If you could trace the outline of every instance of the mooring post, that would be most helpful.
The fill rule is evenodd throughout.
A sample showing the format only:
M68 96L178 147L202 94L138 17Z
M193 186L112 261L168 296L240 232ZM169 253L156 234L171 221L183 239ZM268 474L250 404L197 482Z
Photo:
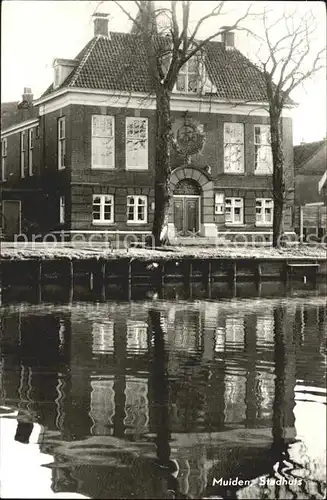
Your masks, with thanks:
M102 301L104 302L106 297L105 294L106 289L105 285L106 285L105 281L106 271L106 261L101 259L99 262L99 274L98 278L99 284L99 289L101 300Z
M255 261L255 272L254 270L255 276L255 281L258 286L261 281L262 274L261 269L261 265L260 261Z
M231 272L231 277L230 279L232 284L235 284L237 280L237 264L236 260L234 260L232 261Z
M190 260L185 260L184 263L184 271L183 275L184 283L184 288L188 296L189 294L190 296L190 286L192 274L192 264Z
M69 302L72 302L73 300L74 282L74 270L73 259L69 260L69 271L68 275L69 279Z
M288 265L287 261L285 261L284 266L284 281L286 285L288 285L291 277L290 273L291 273L290 269L292 269L288 267Z
M36 261L36 284L37 298L37 302L40 303L41 303L42 299L42 259Z
M208 260L207 265L207 287L208 297L210 300L211 296L211 292L212 278L212 264L211 260Z
M131 296L132 280L132 259L128 259L127 262L127 273L126 278L127 296L127 300L131 300Z
M157 273L157 281L158 293L162 294L162 292L164 285L164 262L160 263L159 261L159 265Z

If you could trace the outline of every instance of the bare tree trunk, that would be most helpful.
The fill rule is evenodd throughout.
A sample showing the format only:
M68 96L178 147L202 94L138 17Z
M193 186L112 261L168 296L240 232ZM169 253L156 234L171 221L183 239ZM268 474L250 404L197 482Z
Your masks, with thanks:
M157 121L155 161L155 209L152 233L153 234L156 246L160 246L167 241L168 223L168 217L170 201L170 189L169 189L171 169L170 152L171 133L170 98L170 92L161 85L157 85L156 96L157 107L156 112Z
M280 122L280 115L273 112L273 110L270 110L271 141L272 154L273 160L273 196L274 200L273 223L273 247L278 247L280 243L280 239L282 227L285 188L283 166L284 162L282 146L282 142Z

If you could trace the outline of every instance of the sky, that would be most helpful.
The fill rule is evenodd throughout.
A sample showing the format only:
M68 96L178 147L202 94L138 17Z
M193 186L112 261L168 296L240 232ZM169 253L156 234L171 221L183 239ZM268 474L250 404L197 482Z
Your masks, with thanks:
M31 87L35 98L39 97L52 81L53 75L52 65L54 58L74 58L93 35L92 13L96 10L110 14L109 30L114 31L129 31L131 25L119 8L110 1L84 1L2 0L1 8L1 102L20 101L24 87ZM306 83L305 88L298 89L292 96L299 106L293 111L293 136L294 144L319 140L326 136L326 71L322 70L312 81ZM255 9L267 3L276 14L286 6L296 10L299 15L307 9L309 5L317 20L316 44L322 47L326 47L326 14L324 2L313 1L309 2L261 2L252 2ZM237 32L235 40L237 48L255 63L256 42L243 33ZM230 2L226 3L228 12L221 18L220 24L228 25L245 10L250 2ZM192 8L191 27L206 12L211 9L215 2L199 1L193 1ZM200 33L200 37L219 28L217 18L207 22ZM247 25L254 31L259 30L258 21L249 20ZM133 13L133 2L126 1L123 5ZM170 2L156 2L168 7Z

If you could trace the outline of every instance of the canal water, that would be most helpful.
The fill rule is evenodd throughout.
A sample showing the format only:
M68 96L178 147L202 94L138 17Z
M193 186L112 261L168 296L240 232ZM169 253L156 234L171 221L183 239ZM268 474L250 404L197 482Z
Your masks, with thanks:
M220 288L209 298L195 292L187 297L175 284L161 299L156 294L142 293L129 302L91 299L84 290L76 290L72 301L67 302L60 290L44 290L42 302L21 297L3 302L0 310L1 332L0 399L0 473L2 498L101 498L105 499L162 498L305 498L326 498L326 341L327 319L325 290L310 289L280 290L275 283L267 292L253 293L240 288L231 296Z

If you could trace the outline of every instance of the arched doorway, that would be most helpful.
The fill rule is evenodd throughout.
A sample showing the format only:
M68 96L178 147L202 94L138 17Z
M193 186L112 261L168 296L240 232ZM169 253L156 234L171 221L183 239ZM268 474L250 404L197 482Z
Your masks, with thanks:
M199 234L200 228L200 222L201 201L202 189L198 182L193 179L186 178L179 181L175 187L173 193L173 217L177 235L182 236L194 235Z
M172 197L169 210L168 235L170 241L177 241L181 242L188 240L187 235L193 236L194 235L213 240L217 237L217 227L215 223L214 206L214 187L213 182L206 172L191 165L184 165L173 170L170 182ZM182 197L184 201L178 200L178 197ZM179 210L176 205L179 204Z

